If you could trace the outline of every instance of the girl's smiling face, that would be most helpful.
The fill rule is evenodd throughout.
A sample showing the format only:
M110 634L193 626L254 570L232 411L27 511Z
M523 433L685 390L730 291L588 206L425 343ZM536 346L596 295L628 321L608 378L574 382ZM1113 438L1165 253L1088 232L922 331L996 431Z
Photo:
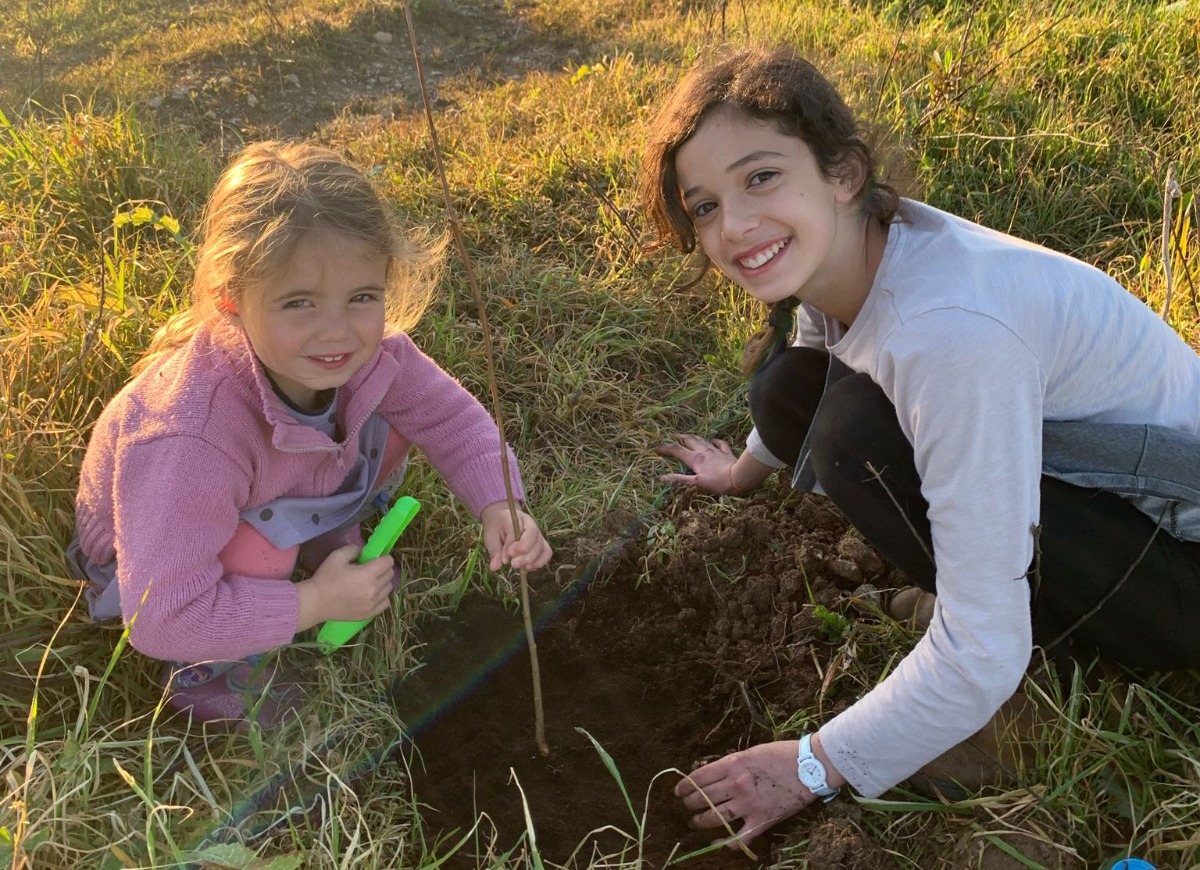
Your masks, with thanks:
M231 318L245 329L254 352L280 391L300 409L316 409L318 392L343 385L378 351L385 329L386 257L365 252L363 245L333 230L313 229L302 239L293 257L280 273L257 283L244 294Z
M842 283L843 261L862 247L861 220L854 202L859 185L849 172L844 178L825 178L808 146L802 139L782 133L771 123L754 120L735 109L724 107L710 113L691 138L679 148L674 161L684 205L693 222L701 246L715 266L754 297L769 304L795 295L830 314L821 302L833 302Z

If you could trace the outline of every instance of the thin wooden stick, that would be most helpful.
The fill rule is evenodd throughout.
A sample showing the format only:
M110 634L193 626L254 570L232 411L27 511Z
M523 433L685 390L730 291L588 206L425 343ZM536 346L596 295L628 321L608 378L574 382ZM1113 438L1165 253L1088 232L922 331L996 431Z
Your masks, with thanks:
M419 54L418 44L409 6L408 0L401 0L414 61L438 176L453 237L461 258L468 283L478 309L494 416L497 425L501 447L501 463L507 499L514 532L519 538L521 531L512 485L508 457L508 446L497 382L489 323L484 302L463 237L446 176L436 129ZM530 654L535 712L535 739L540 754L545 757L551 753L546 740L539 663L531 614L527 570L521 569L520 574L520 589L524 627Z
M1173 294L1173 260L1171 246L1171 226L1174 200L1182 196L1182 191L1175 174L1175 167L1170 165L1164 185L1163 206L1162 253L1165 281L1165 296L1161 312L1161 319L1167 321Z

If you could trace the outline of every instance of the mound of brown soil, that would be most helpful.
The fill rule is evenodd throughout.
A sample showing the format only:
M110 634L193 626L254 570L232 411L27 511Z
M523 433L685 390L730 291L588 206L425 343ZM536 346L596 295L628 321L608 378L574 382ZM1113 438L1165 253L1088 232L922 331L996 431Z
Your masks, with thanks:
M613 545L579 541L566 556L580 562L582 578L557 601L541 588L542 625L537 637L550 756L542 759L535 746L530 664L519 617L485 601L465 601L453 620L429 633L429 663L396 686L396 698L416 734L412 789L427 827L443 832L442 853L467 835L448 866L482 866L509 850L538 851L547 863L585 867L641 855L646 866L658 867L715 841L717 834L689 830L683 806L670 794L682 771L770 737L770 727L812 702L822 688L822 671L834 651L812 606L844 607L844 591L870 580L883 585L884 563L857 539L827 501L817 496L795 496L774 485L748 499L721 501L685 492L662 513L629 526ZM825 849L829 867L880 868L882 852L833 807L808 811L752 844L759 861L767 861L779 835L811 827L810 859ZM687 862L691 867L747 867L754 864L743 852L720 848ZM596 743L611 757L611 771Z

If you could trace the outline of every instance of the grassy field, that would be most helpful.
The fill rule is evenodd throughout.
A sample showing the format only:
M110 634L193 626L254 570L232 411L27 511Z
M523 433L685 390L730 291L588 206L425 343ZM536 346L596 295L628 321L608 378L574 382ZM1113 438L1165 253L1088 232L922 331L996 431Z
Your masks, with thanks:
M423 616L447 612L470 584L512 598L515 578L482 576L471 520L420 460L412 473L428 498L403 553L411 594L377 626L374 644L325 660L302 648L287 654L311 671L322 699L285 742L257 731L210 734L159 727L158 666L125 647L119 628L91 624L64 562L78 469L92 421L188 286L198 210L223 160L246 138L287 133L326 142L366 166L408 220L446 225L398 4L365 0L252 0L18 0L0 8L0 773L0 866L24 867L175 867L255 784L292 764L299 749L337 735L341 752L326 772L335 800L328 814L285 835L198 856L218 867L434 867L438 856L405 792L403 771L379 771L367 796L339 787L356 763L396 738L398 722L380 698L384 678L414 665L413 629ZM1174 278L1170 323L1195 345L1200 316L1193 286L1193 191L1200 174L1200 1L1100 0L1087 4L1045 0L845 0L836 4L784 0L532 0L522 3L416 0L414 20L437 85L436 116L450 183L488 302L509 429L543 527L557 545L599 527L608 511L642 511L655 497L661 464L649 449L676 431L745 430L744 394L736 360L760 313L726 285L710 280L691 292L670 291L689 265L669 256L646 256L631 192L643 120L654 99L698 56L724 41L792 43L836 80L893 156L894 177L935 205L1096 263L1158 311ZM1057 842L1089 868L1135 853L1170 868L1200 867L1200 692L1179 674L1146 683L1105 682L1055 698L1062 720L1044 740L1047 774L1036 792L985 796L962 812L866 801L862 822L904 867L922 867L904 845L920 841L929 856L987 824ZM414 335L480 397L488 391L477 316L455 261L438 302ZM807 867L802 841L780 866ZM1163 201L1170 170L1181 195Z

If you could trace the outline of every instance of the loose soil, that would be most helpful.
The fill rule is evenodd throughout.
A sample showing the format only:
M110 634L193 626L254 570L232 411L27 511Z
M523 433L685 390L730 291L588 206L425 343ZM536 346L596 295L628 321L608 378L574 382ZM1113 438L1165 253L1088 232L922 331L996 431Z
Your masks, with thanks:
M449 844L475 830L447 866L476 867L511 849L531 851L528 816L544 861L571 866L596 866L606 856L632 860L640 850L646 866L656 867L713 843L721 833L690 831L684 807L670 794L682 771L771 737L770 722L781 723L822 694L823 672L838 648L826 640L813 605L845 611L852 588L870 597L869 580L886 586L886 564L856 537L830 503L819 496L790 494L781 485L729 503L685 491L659 515L631 525L603 548L583 540L562 557L588 567L557 608L543 600L542 626L537 636L550 756L542 759L535 746L530 664L519 617L490 602L466 601L451 622L429 632L429 663L393 688L399 707L417 721L431 706L443 712L434 723L417 725L411 787L426 826L443 831ZM746 867L768 862L782 837L807 832L810 867L867 869L893 866L853 820L851 806L841 802L802 814L754 842L755 857L720 847L687 863L700 868ZM497 661L495 668L463 693L453 687L478 674L484 661ZM830 715L851 700L825 706ZM593 739L611 757L611 771Z

